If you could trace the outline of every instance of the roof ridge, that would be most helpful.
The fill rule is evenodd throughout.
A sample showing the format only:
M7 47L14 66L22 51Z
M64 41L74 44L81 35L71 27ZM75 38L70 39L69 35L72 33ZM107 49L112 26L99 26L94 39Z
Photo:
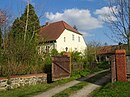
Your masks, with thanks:
M50 23L51 24L60 23L61 22L64 28L68 30L71 30L67 28L66 25L72 28L74 32L78 33L78 34L82 35L82 34L71 26L67 23L65 21L61 20L62 21L58 21Z
M61 21L63 25L64 28L67 29L65 25L65 22L63 21Z
M79 32L67 23L65 21L61 21L63 24L65 29L71 30L69 29L64 25L66 25L72 28L74 32L78 32L80 35L81 33L80 34Z

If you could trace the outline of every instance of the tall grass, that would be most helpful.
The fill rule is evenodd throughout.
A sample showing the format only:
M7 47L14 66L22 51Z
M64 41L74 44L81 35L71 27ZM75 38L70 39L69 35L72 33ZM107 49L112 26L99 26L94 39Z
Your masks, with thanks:
M113 83L110 83L106 85L97 91L93 93L91 97L130 97L130 82L117 82Z

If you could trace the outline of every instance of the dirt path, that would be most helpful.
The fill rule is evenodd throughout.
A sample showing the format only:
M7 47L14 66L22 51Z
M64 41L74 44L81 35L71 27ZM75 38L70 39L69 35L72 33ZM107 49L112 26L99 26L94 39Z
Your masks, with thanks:
M88 83L90 84L86 86L80 90L76 93L70 96L71 97L86 97L93 91L99 87L101 87L101 85L109 81L110 79L110 74L107 75L103 77L99 80L94 83Z
M56 87L49 90L39 95L33 97L50 97L66 89L67 88L68 88L79 83L81 81L75 81L77 80L70 82L63 85L57 86Z
M51 97L56 94L64 90L77 84L81 82L82 81L89 79L89 78L94 76L100 73L107 71L109 71L109 69L105 69L107 70L104 70L97 72L93 74L91 74L78 80L75 80L67 83L63 85L57 86L56 87L49 90L45 92L44 92L41 94L34 96L35 97ZM81 96L76 96L79 97Z

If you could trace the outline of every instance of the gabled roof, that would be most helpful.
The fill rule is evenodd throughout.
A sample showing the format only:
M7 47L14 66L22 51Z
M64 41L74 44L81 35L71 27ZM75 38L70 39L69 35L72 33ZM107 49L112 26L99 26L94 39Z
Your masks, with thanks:
M49 24L42 27L39 34L40 36L41 37L45 39L45 41L53 41L58 39L65 29L69 30L75 33L82 35L81 33L80 33L72 27L65 22L63 21L57 21L59 22L49 23Z

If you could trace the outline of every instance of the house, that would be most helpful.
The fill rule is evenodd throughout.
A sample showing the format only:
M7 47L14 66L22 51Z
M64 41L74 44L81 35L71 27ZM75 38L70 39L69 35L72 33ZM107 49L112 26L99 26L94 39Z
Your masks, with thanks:
M80 33L75 29L65 22L63 21L57 21L59 22L47 23L42 27L39 34L40 36L41 43L40 47L40 51L49 51L53 49L57 49L58 52L67 51L71 51L69 50L81 52L86 48L86 44L84 40L83 35ZM41 44L45 43L44 44L44 45Z

